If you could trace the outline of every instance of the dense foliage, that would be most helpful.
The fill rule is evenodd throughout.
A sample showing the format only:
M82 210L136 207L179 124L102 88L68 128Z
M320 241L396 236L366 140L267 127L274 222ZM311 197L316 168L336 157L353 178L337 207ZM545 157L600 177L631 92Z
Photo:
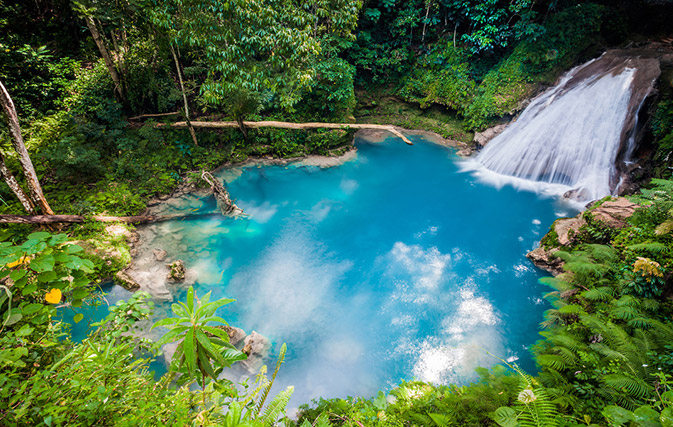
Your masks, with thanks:
M17 108L27 146L52 207L60 214L139 214L154 195L165 194L225 162L240 162L251 156L294 157L310 154L342 154L352 139L351 130L249 129L242 120L266 120L387 123L433 130L449 138L469 141L471 133L521 109L522 103L576 62L595 56L604 46L670 31L671 0L632 0L410 0L328 1L104 0L0 0L0 80L8 89ZM673 269L673 183L662 178L635 198L643 205L620 230L608 227L590 216L572 244L556 254L565 262L564 273L546 282L553 288L541 338L533 350L540 374L532 376L509 364L478 370L479 380L467 386L438 386L411 381L371 398L321 400L303 407L296 422L284 419L291 388L267 399L285 350L269 380L264 367L255 382L238 387L218 377L222 370L245 357L213 323L224 323L215 311L230 300L213 301L189 291L185 302L172 305L173 316L154 325L170 329L158 344L133 336L135 326L152 318L152 303L141 293L113 307L82 342L72 342L65 319L80 323L82 304L102 304L98 283L123 268L131 259L125 236L91 221L56 234L19 225L0 231L0 425L183 425L268 426L283 422L302 426L591 425L673 426L673 313L671 280ZM670 179L673 147L673 88L662 83L647 126L654 155L653 176ZM10 147L5 115L0 118L0 158L24 186L19 158ZM198 120L235 120L240 126L216 131L173 129L170 122ZM149 369L149 361L159 357L159 344L177 342L176 355L159 381ZM4 182L0 184L0 213L22 213L21 206ZM551 232L542 244L559 243ZM662 81L671 81L671 69L664 69Z

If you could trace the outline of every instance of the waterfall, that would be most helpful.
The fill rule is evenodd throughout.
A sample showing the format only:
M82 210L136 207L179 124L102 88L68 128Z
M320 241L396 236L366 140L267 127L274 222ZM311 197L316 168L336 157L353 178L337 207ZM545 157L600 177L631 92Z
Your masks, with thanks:
M533 99L517 120L496 137L474 158L465 163L464 169L474 170L477 176L499 186L507 183L544 193L566 196L582 203L616 193L621 178L618 163L627 161L634 148L638 112L659 74L659 65L656 59L646 59L624 56L623 51L613 51L568 72L557 85Z

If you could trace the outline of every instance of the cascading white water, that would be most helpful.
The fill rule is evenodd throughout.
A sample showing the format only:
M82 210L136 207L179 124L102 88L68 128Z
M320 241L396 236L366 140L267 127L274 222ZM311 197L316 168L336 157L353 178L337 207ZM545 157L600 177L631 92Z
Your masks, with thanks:
M597 199L615 192L619 178L616 163L623 143L627 125L638 112L633 108L634 96L633 84L638 71L627 58L615 66L613 57L609 67L602 67L602 58L575 68L565 75L559 84L534 99L515 122L493 140L474 158L465 162L464 169L475 171L477 176L498 186L508 183L547 194L560 195L572 190L572 198L582 202ZM625 153L631 152L630 147L626 147Z

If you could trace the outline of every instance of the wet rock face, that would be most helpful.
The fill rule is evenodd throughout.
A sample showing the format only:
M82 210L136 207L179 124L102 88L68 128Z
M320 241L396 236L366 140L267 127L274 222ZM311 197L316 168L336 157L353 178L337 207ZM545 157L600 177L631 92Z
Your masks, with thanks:
M479 132L475 133L474 137L474 141L478 148L481 148L487 145L487 143L505 130L508 124L501 124L485 130L483 132Z

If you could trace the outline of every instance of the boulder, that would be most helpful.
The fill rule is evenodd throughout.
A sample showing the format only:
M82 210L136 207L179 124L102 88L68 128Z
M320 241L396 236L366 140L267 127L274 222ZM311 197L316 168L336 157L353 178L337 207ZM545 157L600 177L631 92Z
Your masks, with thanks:
M246 337L245 331L240 328L226 325L217 328L223 329L228 334L230 343L235 346L242 342Z
M576 237L579 230L587 222L581 217L575 217L573 218L565 218L555 221L554 226L554 230L557 234L558 238L558 242L563 246L567 246L574 243Z
M244 343L243 352L248 355L248 359L241 362L240 365L244 368L251 374L258 372L263 364L263 360L267 357L272 343L266 337L254 331L244 339Z
M475 133L473 140L478 147L484 147L491 140L506 129L507 124L501 124L487 129L482 132Z
M552 275L557 276L563 272L563 268L564 261L554 255L555 252L559 251L558 247L547 250L542 247L538 247L526 255L537 267L547 271Z
M126 270L119 270L115 275L115 282L127 290L132 292L137 291L141 287L139 283L132 278L127 272Z
M613 201L607 201L598 207L587 213L587 215L591 215L594 219L602 222L606 225L613 228L624 228L627 224L625 220L631 216L640 205L632 202L623 197L620 197Z
M167 253L165 250L161 249L154 249L153 252L153 254L156 260L160 262L164 260L166 258L167 254Z
M179 260L167 265L170 270L168 277L171 280L178 282L183 281L185 278L186 273L186 269L182 260Z

